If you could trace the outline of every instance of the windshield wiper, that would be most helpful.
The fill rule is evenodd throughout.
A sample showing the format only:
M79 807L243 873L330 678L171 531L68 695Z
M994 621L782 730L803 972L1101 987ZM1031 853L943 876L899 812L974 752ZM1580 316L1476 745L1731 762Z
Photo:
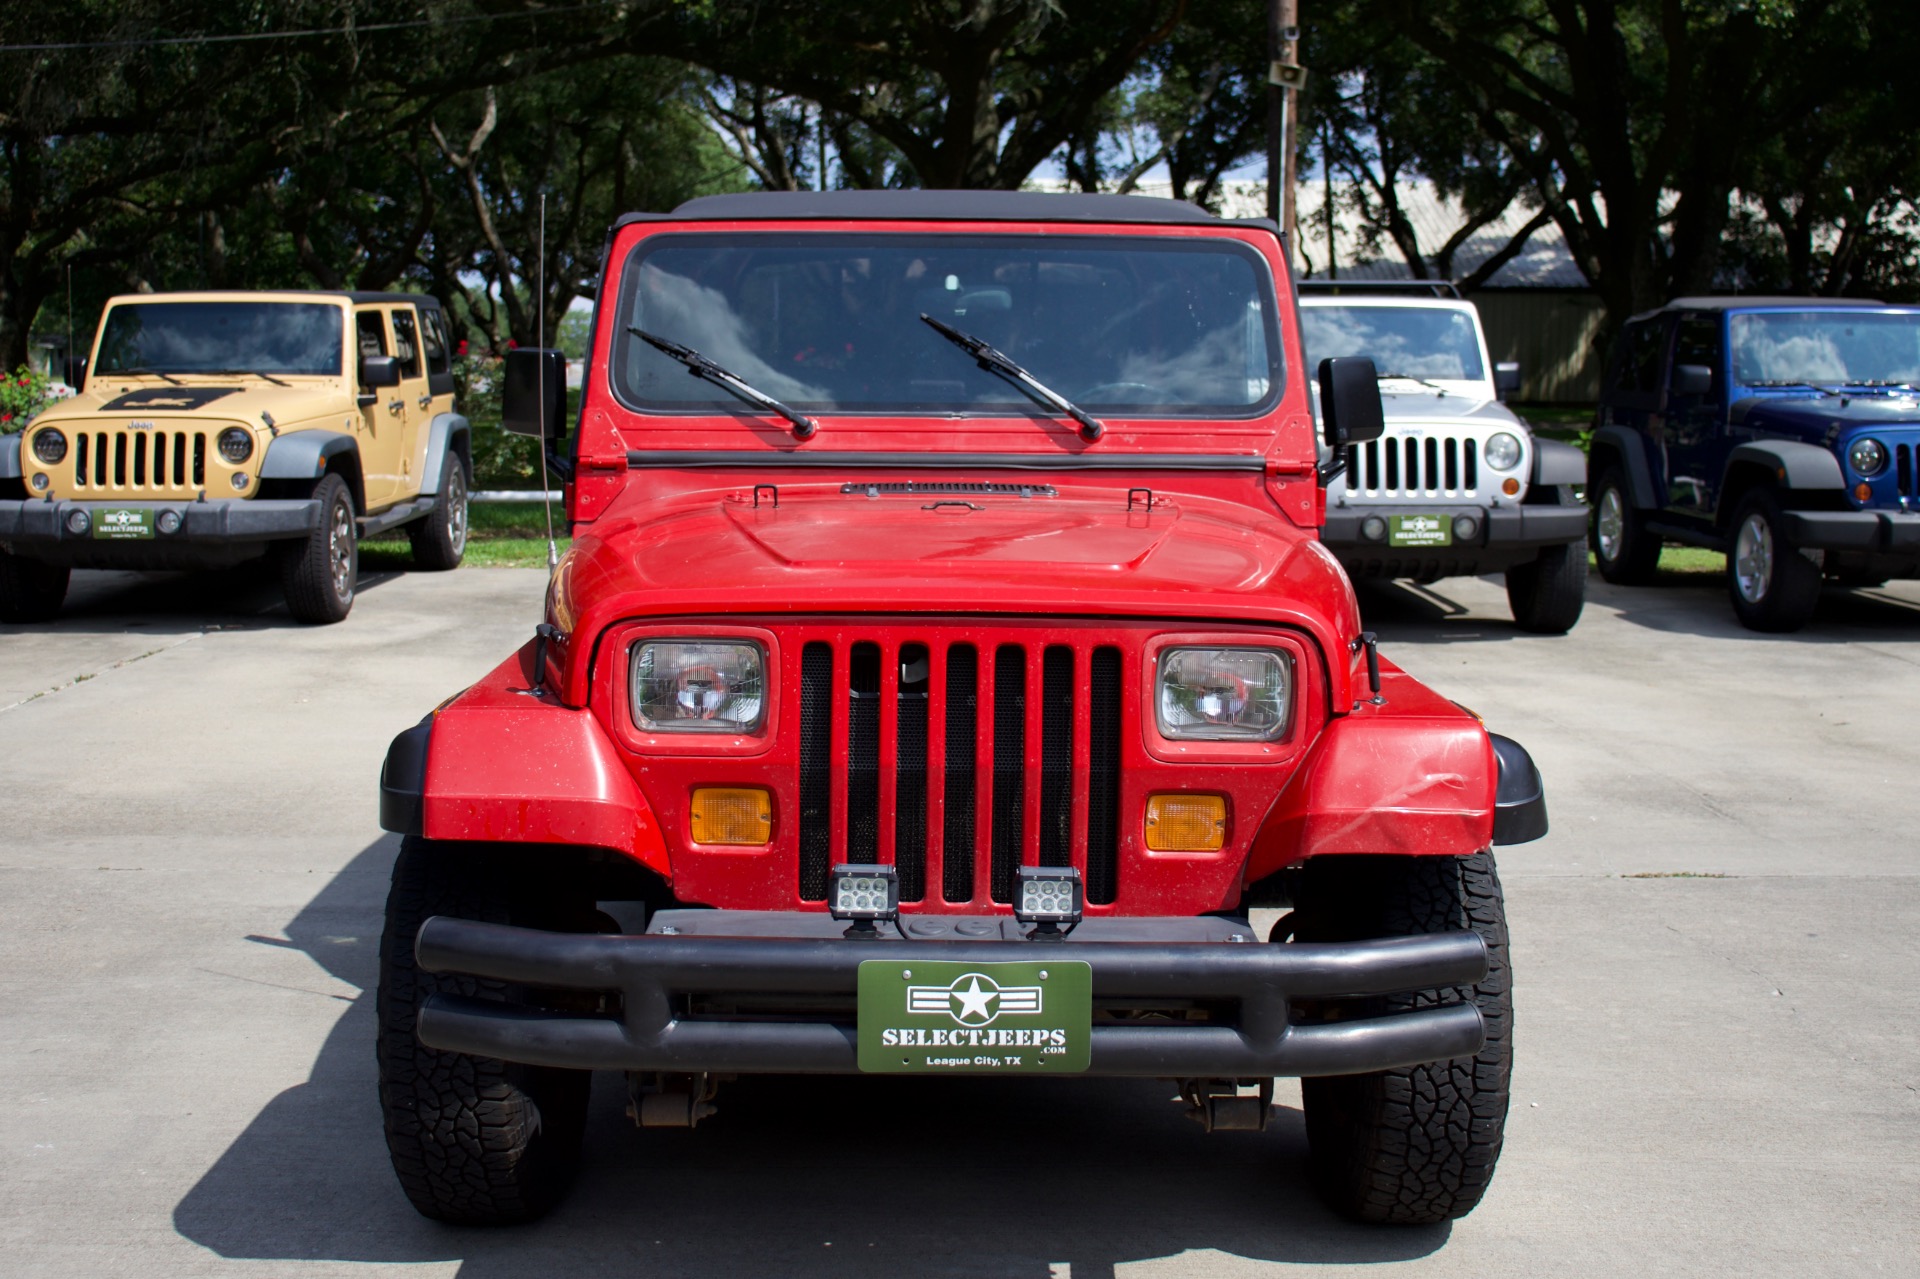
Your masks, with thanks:
M690 374L716 384L749 402L775 413L793 424L795 437L803 440L812 436L818 428L817 422L755 388L736 375L690 348L650 333L628 324L628 331L688 368Z
M1039 402L1079 422L1081 437L1090 442L1099 440L1105 432L1104 425L1066 398L1045 385L1009 357L981 339L962 332L922 312L920 318L944 337L972 355L980 368L999 375L1014 383Z
M1395 380L1405 380L1410 381L1433 390L1441 396L1449 394L1448 388L1422 378L1409 374L1394 372L1376 372L1376 381Z
M159 370L150 368L132 368L130 369L116 369L108 372L112 374L119 374L125 376L157 376L174 385L185 385L183 382L169 374Z
M1763 380L1746 382L1746 386L1773 389L1803 388L1813 390L1830 397L1838 397L1843 393L1839 388L1798 380Z
M284 387L291 384L273 375L262 371L246 369L223 369L208 371L213 376L243 376L258 377Z

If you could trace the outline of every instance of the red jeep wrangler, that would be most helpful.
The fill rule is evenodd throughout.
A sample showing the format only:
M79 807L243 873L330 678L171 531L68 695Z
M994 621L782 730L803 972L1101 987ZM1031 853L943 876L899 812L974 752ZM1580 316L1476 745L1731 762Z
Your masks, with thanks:
M688 1126L713 1113L717 1086L743 1073L1076 1074L1170 1079L1207 1129L1263 1129L1275 1075L1301 1076L1314 1175L1332 1206L1364 1220L1430 1224L1471 1211L1493 1174L1508 1104L1510 993L1502 899L1489 846L1538 838L1547 828L1539 775L1524 750L1379 658L1340 566L1318 541L1325 492L1287 260L1271 223L1221 221L1187 204L1134 197L905 191L721 196L619 221L608 244L578 425L563 449L557 355L518 352L506 376L507 417L564 468L573 544L553 574L544 622L521 651L396 740L382 772L382 824L404 836L388 907L379 991L381 1096L392 1159L408 1197L428 1217L473 1224L529 1219L556 1201L578 1157L593 1070L623 1073L638 1124ZM1317 372L1332 455L1381 431L1372 364L1330 359ZM1292 908L1261 938L1247 913L1260 905Z

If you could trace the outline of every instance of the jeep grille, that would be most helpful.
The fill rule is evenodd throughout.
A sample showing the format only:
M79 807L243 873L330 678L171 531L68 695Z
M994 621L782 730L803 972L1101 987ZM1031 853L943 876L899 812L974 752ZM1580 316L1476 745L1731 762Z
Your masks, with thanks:
M121 430L80 431L76 438L73 457L75 489L93 493L189 496L204 488L209 440L207 430L167 430L137 431Z
M1349 492L1370 497L1445 497L1469 500L1478 496L1479 463L1476 439L1430 436L1423 438L1390 438L1348 447L1346 481Z
M881 861L883 828L890 830L903 901L921 901L936 890L945 902L1012 901L1014 873L1032 844L1037 864L1080 868L1090 904L1112 904L1118 893L1122 652L1090 640L1039 644L951 641L935 636L927 642L812 640L800 652L799 891L803 900L824 900L831 863ZM833 746L836 736L846 744L846 771L835 777ZM843 814L843 828L836 840L835 810Z

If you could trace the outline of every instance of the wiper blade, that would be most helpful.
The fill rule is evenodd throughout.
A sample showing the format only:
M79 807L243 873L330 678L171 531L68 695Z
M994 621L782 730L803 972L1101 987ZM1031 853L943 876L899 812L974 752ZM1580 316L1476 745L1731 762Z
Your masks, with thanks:
M280 386L289 386L289 383L271 374L261 371L246 369L223 369L210 371L211 376L245 376L262 378Z
M1816 391L1826 396L1838 398L1843 392L1835 387L1798 380L1763 380L1746 382L1746 386L1773 389L1803 388Z
M627 325L629 332L687 367L691 375L713 382L748 402L777 414L792 423L796 437L803 440L812 436L818 428L817 422L752 386L736 375L690 348L650 333L632 325Z
M956 329L922 312L920 318L944 337L972 355L980 368L1006 378L1044 405L1075 420L1079 424L1081 437L1090 442L1099 440L1104 434L1104 425L1066 398L1042 383L1016 362L983 340Z
M1409 374L1394 372L1376 372L1376 381L1395 380L1402 380L1411 381L1433 390L1442 396L1449 394L1448 388L1422 378Z
M129 369L118 369L112 370L102 376L117 374L125 376L157 376L174 385L185 385L180 380L165 372L150 368L133 368Z

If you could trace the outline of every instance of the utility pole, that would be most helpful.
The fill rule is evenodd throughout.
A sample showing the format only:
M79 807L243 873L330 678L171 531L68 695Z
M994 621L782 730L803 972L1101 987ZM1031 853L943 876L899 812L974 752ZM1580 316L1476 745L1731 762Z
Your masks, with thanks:
M1298 92L1306 77L1298 62L1299 19L1298 0L1268 0L1268 45L1270 57L1267 168L1267 215L1283 228L1291 255L1297 239L1296 197L1296 143L1299 111Z

